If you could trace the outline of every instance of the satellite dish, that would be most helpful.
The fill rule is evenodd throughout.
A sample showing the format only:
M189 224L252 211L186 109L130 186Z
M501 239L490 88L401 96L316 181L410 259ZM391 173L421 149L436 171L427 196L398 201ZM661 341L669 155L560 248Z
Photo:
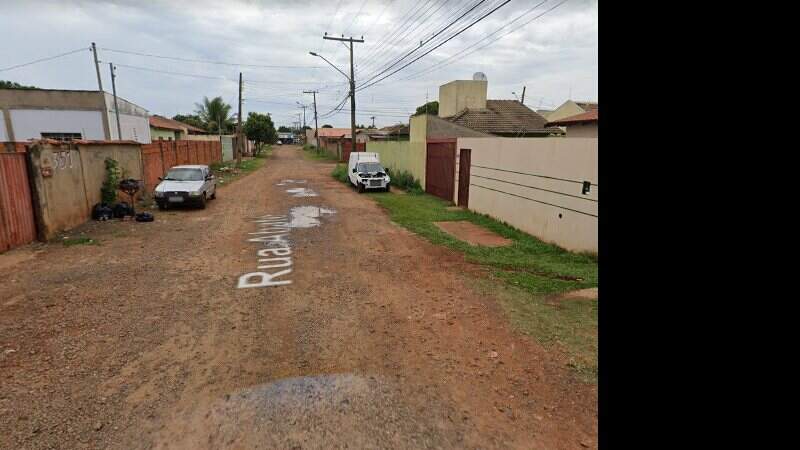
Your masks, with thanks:
M473 80L480 81L487 81L487 79L486 75L482 72L475 72L473 75Z

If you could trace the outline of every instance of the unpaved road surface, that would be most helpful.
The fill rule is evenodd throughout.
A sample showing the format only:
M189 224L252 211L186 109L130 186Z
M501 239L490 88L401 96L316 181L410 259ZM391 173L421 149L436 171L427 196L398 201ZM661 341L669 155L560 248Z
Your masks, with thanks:
M596 387L579 382L565 366L565 359L512 330L494 299L474 294L464 279L481 276L481 269L464 262L459 254L431 244L393 224L375 202L330 178L331 164L304 160L297 146L278 148L264 168L223 188L206 209L156 212L156 223L90 223L81 228L102 245L39 244L0 254L0 449L41 448L195 449L214 448L471 448L573 449L597 447ZM262 288L236 288L240 275L258 271L260 242L248 242L261 229L255 220L278 223L266 215L284 216L294 225L284 238L292 252L287 267L267 270L272 273L291 268L291 273L273 279L292 283Z

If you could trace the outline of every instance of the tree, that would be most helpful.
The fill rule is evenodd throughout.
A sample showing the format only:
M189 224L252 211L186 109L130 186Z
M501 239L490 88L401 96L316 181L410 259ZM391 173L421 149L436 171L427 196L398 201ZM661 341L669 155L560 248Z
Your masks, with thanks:
M206 130L206 125L200 117L201 116L194 114L186 115L178 114L174 116L171 119Z
M281 126L278 128L278 132L290 132L292 131L291 128L285 126Z
M332 126L328 124L324 124L321 128L333 128Z
M276 142L277 138L277 133L275 129L274 124L271 118L268 114L262 114L254 112L250 112L246 121L243 125L244 132L248 140L255 141L255 154L258 155L262 149L264 144L271 144Z
M199 117L205 124L205 129L213 133L219 132L224 133L229 129L232 129L233 122L231 116L231 112L232 106L224 102L223 97L216 97L211 100L204 96L203 103L196 103L196 112Z
M9 89L40 89L40 88L32 86L28 86L20 84L16 82L3 80L0 80L0 88Z
M423 115L425 114L438 115L439 105L439 101L432 101L427 103L426 103L416 109L414 116Z

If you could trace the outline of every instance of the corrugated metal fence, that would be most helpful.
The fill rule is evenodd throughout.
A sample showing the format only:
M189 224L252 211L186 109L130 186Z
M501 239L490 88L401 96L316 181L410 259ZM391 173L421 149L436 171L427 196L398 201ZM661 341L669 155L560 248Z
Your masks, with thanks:
M209 165L216 162L222 162L222 144L217 141L190 141L186 140L168 141L161 140L148 144L142 145L142 158L144 170L144 178L145 186L148 192L152 191L159 182L158 178L163 176L170 168L177 165L196 164Z
M33 241L36 237L36 228L34 220L30 189L26 167L26 154L22 152L0 152L0 252Z

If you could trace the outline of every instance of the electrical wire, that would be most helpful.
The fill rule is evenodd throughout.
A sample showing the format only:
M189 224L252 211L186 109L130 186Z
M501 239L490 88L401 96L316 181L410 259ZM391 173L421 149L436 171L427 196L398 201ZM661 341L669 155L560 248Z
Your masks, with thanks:
M399 81L410 80L429 73L451 64L487 47L493 43L514 32L522 28L532 22L564 4L567 0L563 0L557 4L538 15L492 40L468 53L463 53L480 44L487 39L506 28L510 25L548 1L549 0L545 0L519 16L501 28L479 40L446 59L420 71L398 80Z
M11 70L19 68L24 67L38 63L48 61L66 56L83 51L90 50L92 49L85 47L66 52L61 54L43 58L28 62L0 69L0 72Z
M270 69L315 69L322 68L319 66L306 66L274 65L249 64L214 61L186 58L151 54L131 51L107 48L101 48L101 50L116 53L135 55L139 56L173 60L179 61L203 63L209 64L242 67L269 68Z
M363 83L360 87L356 88L356 91L362 90L371 87L392 75L400 71L437 49L473 26L498 10L510 2L512 0L505 0L504 2L483 15L479 18L449 37L445 40L429 50L397 69L370 83L365 85Z

